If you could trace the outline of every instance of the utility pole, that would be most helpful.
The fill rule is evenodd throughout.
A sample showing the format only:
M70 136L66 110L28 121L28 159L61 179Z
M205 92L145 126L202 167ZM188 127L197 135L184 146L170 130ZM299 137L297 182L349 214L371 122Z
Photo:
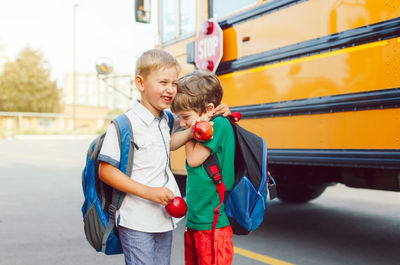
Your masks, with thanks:
M73 5L73 111L72 115L73 125L74 130L76 126L76 107L77 99L76 101L77 96L77 92L76 83L77 79L76 70L76 11L79 6L78 2Z

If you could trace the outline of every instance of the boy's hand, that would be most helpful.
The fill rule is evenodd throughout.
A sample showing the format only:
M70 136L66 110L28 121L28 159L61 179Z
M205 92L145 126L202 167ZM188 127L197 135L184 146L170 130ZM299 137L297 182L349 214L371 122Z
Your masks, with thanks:
M164 206L168 204L168 202L172 200L174 196L174 195L171 190L165 187L150 187L148 193L148 198L150 201L164 205Z
M224 103L220 103L214 110L214 116L216 116L222 114L223 117L226 117L231 114L231 112L228 106Z

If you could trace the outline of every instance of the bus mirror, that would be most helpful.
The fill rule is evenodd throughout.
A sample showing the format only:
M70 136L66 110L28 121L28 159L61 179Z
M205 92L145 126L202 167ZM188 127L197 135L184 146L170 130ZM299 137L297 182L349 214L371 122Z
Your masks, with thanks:
M151 0L135 0L135 18L136 22L143 23L150 23L151 21Z
M111 59L107 57L101 57L96 60L96 70L98 75L109 75L113 70L113 63Z

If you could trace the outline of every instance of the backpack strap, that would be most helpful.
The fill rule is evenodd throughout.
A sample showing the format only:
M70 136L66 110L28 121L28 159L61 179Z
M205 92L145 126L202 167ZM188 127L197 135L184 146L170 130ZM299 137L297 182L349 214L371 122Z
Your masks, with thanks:
M276 183L272 176L271 175L269 171L267 171L267 175L268 181L267 179L268 184L268 188L270 200L277 198L277 194Z
M211 240L212 248L212 264L215 264L215 255L216 257L215 248L215 231L217 223L219 216L220 215L219 210L221 206L224 201L224 196L226 189L225 185L222 178L222 173L219 161L218 160L216 153L210 155L203 164L204 167L206 171L209 176L213 181L216 186L220 201L219 205L214 209L214 216L212 226L212 236Z
M131 175L133 163L133 135L132 130L131 123L128 117L124 113L115 118L112 122L115 125L118 136L119 145L121 153L120 158L120 164L119 168L121 172L125 173L127 176ZM123 200L126 194L114 188L112 190L112 197L111 202L108 209L109 217L108 223L106 228L104 234L102 241L102 252L104 252L106 248L106 244L107 240L115 225L115 218L117 210L119 209Z
M172 131L174 123L174 119L173 114L168 110L163 111L165 112L168 118L168 123L170 130L170 136L172 133Z

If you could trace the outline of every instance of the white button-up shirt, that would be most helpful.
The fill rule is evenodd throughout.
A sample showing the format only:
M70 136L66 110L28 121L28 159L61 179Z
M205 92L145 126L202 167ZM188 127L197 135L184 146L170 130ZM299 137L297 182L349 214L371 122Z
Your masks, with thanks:
M169 166L170 136L170 129L168 123L168 117L164 114L160 119L156 117L146 108L138 102L135 102L131 110L126 113L132 125L133 138L136 148L134 148L132 173L130 177L136 181L151 187L167 187L173 192L175 196L180 196L180 192ZM176 220L168 215L161 204L157 204L128 193L125 198L117 214L117 223L124 227L144 232L163 232L172 230L175 226ZM120 151L117 133L115 126L111 124L107 131L100 154L102 160L115 166L119 165L120 157ZM175 115L174 131L180 126Z

